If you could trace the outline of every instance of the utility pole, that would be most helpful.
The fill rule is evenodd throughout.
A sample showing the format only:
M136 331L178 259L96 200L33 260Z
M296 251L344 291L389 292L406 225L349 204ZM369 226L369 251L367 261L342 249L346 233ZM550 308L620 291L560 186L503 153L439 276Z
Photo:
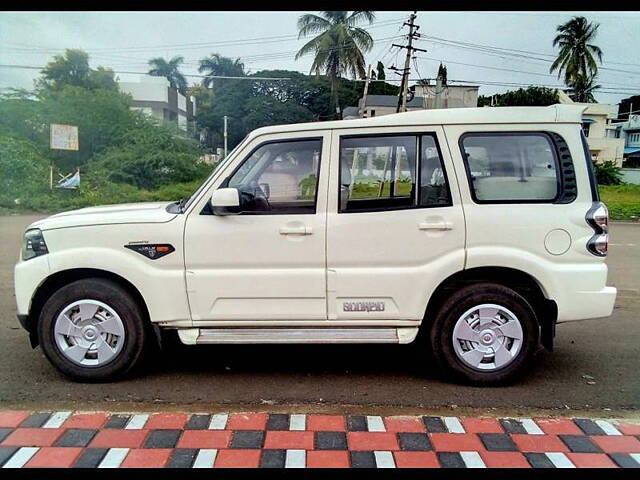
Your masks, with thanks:
M365 116L364 112L366 112L366 104L368 92L369 85L371 78L371 66L369 63L368 67L367 74L365 78L365 83L363 96L362 103L363 117Z
M404 22L403 25L409 27L408 41L408 45L391 44L393 46L406 49L407 51L404 68L402 70L402 78L399 99L397 108L397 112L403 112L407 111L406 102L407 104L407 97L410 69L410 62L413 52L416 51L427 52L427 50L414 47L412 45L413 40L422 36L417 32L420 27L414 24L414 21L417 17L415 10L410 16L408 22ZM399 69L391 67L394 71Z
M228 122L227 120L228 118L225 114L224 119L224 158L226 158L227 154L227 140L228 136L227 131L227 126Z

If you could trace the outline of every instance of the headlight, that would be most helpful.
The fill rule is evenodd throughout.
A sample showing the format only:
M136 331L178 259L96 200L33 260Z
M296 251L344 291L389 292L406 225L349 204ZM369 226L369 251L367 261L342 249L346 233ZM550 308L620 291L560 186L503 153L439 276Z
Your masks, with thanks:
M26 260L49 253L43 236L41 230L37 229L33 229L26 232L24 238L24 242L22 250L22 259Z

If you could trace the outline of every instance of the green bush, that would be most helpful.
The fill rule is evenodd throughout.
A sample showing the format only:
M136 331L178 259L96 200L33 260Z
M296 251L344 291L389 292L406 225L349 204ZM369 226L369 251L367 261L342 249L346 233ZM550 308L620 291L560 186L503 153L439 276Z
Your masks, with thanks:
M619 185L623 183L622 178L621 166L619 168L615 162L611 160L600 163L593 163L597 179L598 185Z
M49 167L48 161L35 143L29 140L18 138L12 135L0 135L0 177L1 181L0 196L0 207L11 208L18 204L28 197L48 189Z

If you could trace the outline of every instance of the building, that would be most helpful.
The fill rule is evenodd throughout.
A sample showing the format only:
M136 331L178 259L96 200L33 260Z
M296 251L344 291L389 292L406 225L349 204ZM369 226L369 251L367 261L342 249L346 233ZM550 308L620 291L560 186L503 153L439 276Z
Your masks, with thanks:
M640 115L630 115L628 120L624 122L620 122L616 124L619 129L620 136L624 141L624 158L625 164L632 164L635 166L640 166Z
M411 111L423 109L448 108L464 108L477 107L479 87L470 85L446 85L442 87L427 85L415 85L408 88L413 96L407 103L407 111ZM396 113L398 104L398 96L390 95L367 95L366 100L366 105L363 104L364 98L360 99L357 107L346 107L343 112L343 120L362 118L366 118ZM436 96L437 88L440 88L440 97Z
M359 99L358 112L360 118L368 118L396 113L398 104L399 97L394 95L367 95L366 100L366 104L363 103L363 98ZM424 103L422 98L414 97L412 100L407 102L407 111L410 111L424 109Z
M581 103L575 102L565 93L558 89L559 103L584 106L583 119L582 127L588 142L590 152L593 160L599 163L607 161L614 161L618 166L622 165L625 146L624 138L621 138L619 125L614 121L618 116L618 106L614 105L597 103Z
M196 108L194 96L186 97L170 86L169 82L166 78L146 75L142 75L138 82L118 82L120 91L130 94L133 98L131 110L140 110L165 124L173 124L186 133L189 129L189 125L193 120Z
M438 108L468 108L477 107L478 103L478 98L479 86L469 85L445 85L441 87L434 85L416 85L409 88L414 91L416 97L424 97L426 105L425 108L429 109ZM440 89L440 107L437 106L437 94Z

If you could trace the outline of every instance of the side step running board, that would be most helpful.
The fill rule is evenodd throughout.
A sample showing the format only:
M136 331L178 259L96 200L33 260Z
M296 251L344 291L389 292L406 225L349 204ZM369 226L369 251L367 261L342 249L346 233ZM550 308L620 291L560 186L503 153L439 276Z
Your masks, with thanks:
M407 327L347 328L343 327L329 328L239 328L200 328L178 329L178 333L182 342L187 344L298 344L325 343L329 344L370 343L411 343L417 334L418 328L414 327Z

